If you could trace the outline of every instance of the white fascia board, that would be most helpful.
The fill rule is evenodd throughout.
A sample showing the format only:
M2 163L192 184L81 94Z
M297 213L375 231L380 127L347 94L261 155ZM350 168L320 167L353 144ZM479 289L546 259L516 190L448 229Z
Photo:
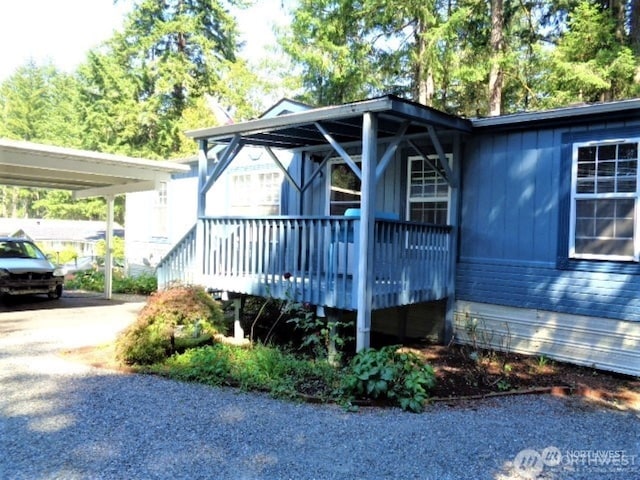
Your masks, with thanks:
M128 183L117 185L113 185L102 187L90 188L73 192L73 198L78 199L103 196L102 197L142 191L157 190L159 187L160 182L170 180L168 175L166 180L158 179L155 181L141 181Z

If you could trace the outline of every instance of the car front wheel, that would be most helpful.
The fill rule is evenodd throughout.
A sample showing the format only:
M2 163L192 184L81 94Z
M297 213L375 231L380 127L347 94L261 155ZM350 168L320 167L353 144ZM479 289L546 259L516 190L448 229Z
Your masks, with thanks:
M51 292L48 293L48 297L51 299L58 299L62 296L63 286L61 285L57 285L55 291Z

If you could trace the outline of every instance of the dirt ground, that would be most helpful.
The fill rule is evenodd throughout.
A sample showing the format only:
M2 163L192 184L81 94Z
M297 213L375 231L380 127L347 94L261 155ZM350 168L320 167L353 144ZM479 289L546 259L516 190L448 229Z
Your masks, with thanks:
M611 407L626 410L640 411L640 378L614 374L590 368L576 366L551 360L545 357L535 357L513 354L505 355L489 352L482 352L477 356L473 355L468 348L456 345L449 346L420 344L405 347L412 350L433 366L437 377L437 384L431 395L435 401L444 401L450 403L480 399L490 396L520 393L546 393L578 396L592 402ZM116 363L113 343L86 347L60 352L64 357L100 368L105 368L127 372L132 370Z
M411 348L435 368L438 383L432 393L433 397L442 400L453 398L468 397L474 398L518 392L535 392L552 393L558 395L578 395L592 401L623 409L640 410L640 378L617 374L555 361L543 356L532 356L481 351L474 352L467 346L456 346L426 345L413 345Z

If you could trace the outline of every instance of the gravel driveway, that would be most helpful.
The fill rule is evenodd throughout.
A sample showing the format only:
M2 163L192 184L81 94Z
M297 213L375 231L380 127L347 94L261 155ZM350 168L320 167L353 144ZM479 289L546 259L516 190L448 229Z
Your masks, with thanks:
M143 303L135 302L66 295L58 302L39 300L34 303L19 302L0 307L0 479L345 479L593 479L640 479L640 413L605 409L575 400L566 400L545 396L508 397L457 407L437 405L418 415L395 410L364 409L357 413L346 413L338 407L291 403L275 400L263 395L238 393L234 390L179 383L155 377L116 373L69 362L58 354L61 349L104 343L133 319Z

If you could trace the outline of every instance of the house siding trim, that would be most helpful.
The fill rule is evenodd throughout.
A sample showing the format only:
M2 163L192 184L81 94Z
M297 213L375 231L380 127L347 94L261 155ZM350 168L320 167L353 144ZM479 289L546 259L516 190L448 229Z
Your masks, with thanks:
M553 359L630 375L640 375L640 323L583 315L567 314L543 310L492 305L478 302L457 301L455 307L454 330L456 343L477 344L482 347L531 355L542 355Z

